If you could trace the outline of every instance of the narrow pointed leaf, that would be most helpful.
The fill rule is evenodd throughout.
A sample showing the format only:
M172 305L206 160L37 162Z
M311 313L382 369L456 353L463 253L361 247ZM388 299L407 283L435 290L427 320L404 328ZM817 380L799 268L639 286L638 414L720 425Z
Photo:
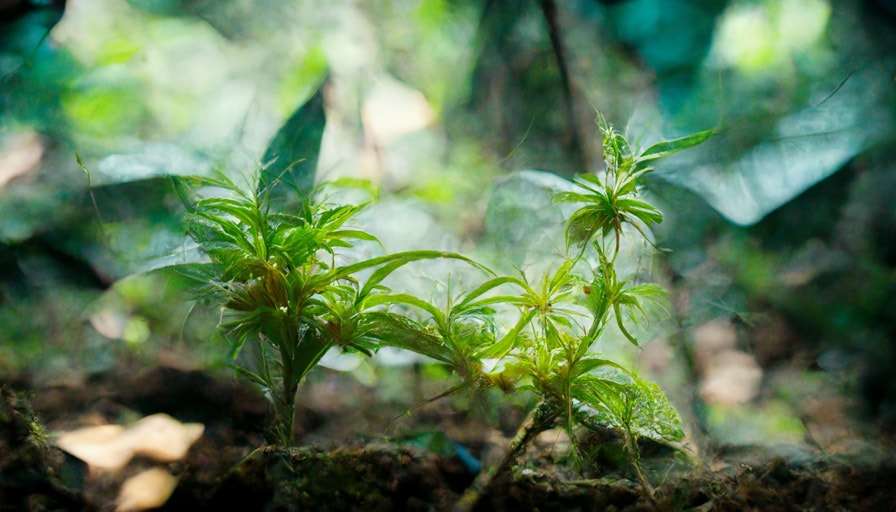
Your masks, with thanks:
M714 130L706 130L668 141L661 141L647 148L637 159L638 168L644 168L641 164L668 156L678 152L698 145L706 141L714 134Z
M387 305L402 304L414 307L424 311L440 324L444 324L444 314L440 309L426 301L410 294L398 293L391 293L387 294L378 294L372 295L365 300L364 305L366 309L380 305Z
M409 251L373 258L342 267L335 272L340 276L347 276L366 269L382 266L371 274L358 296L364 298L384 279L397 269L411 262L429 259L443 258L460 260L493 275L492 271L486 267L465 256L456 253L428 250L420 250L418 251Z
M479 286L467 294L462 301L457 304L452 310L463 310L464 308L472 303L477 305L481 305L480 301L475 301L478 297L491 290L505 284L515 284L519 285L520 280L518 278L510 276L500 276L489 280Z
M476 355L479 359L492 358L499 359L507 355L514 347L522 330L526 327L535 315L535 311L530 311L526 314L521 316L514 327L499 340L496 343L477 352Z
M303 105L296 110L271 140L263 158L265 166L259 177L258 192L259 197L267 197L271 204L285 206L300 201L303 195L307 196L313 188L321 141L326 121L324 106L324 90L329 80L325 77L315 94Z
M235 370L239 375L241 375L257 385L263 388L270 388L273 383L268 382L263 378L259 375L243 367L236 365L231 365L231 368Z

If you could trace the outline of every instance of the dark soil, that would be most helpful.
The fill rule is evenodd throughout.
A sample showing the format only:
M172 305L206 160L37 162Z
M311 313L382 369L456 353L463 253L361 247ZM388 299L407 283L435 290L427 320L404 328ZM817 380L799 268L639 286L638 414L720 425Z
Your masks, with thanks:
M0 407L0 511L29 510L114 510L118 487L127 475L92 475L81 462L53 447L48 432L78 426L88 419L115 422L128 417L164 412L185 422L203 422L206 432L182 462L163 465L179 477L178 486L162 510L413 510L451 510L475 477L475 470L455 453L409 441L416 430L440 429L486 460L495 442L488 434L496 432L476 418L438 404L404 422L387 436L371 426L396 412L361 395L362 386L343 394L355 397L355 412L338 407L301 407L297 420L301 447L286 451L262 446L267 407L263 399L227 376L165 367L97 375L78 386L32 390L24 380L8 380L3 386ZM642 455L656 489L651 497L624 465L614 464L607 449L588 467L573 471L568 458L544 445L535 445L513 471L499 478L480 499L474 510L714 511L821 510L896 511L896 464L893 459L868 463L828 456L798 462L761 454L729 455L719 471L710 471L661 451ZM156 463L138 458L125 469L127 474Z

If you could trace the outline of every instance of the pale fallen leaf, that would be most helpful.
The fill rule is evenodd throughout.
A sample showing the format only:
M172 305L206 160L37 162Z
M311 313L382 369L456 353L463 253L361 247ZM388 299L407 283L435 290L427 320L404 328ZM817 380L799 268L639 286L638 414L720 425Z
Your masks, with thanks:
M204 425L197 423L184 424L165 414L160 413L143 418L127 428L117 425L105 425L85 428L57 434L55 444L61 449L87 463L92 470L104 470L115 471L124 467L134 455L142 455L164 463L183 459L192 444L200 438L204 431Z
M57 434L55 444L62 450L87 463L92 470L116 471L124 467L133 456L133 451L129 442L121 435L125 432L125 428L119 425L101 425Z
M167 471L157 468L153 468L142 472L126 480L119 493L117 512L132 512L150 509L164 505L175 489L178 480Z
M129 428L126 434L135 453L149 457L159 461L169 462L179 460L185 456L191 445L201 437L204 431L204 425L197 423L181 423L167 414L159 413L144 418L138 421Z

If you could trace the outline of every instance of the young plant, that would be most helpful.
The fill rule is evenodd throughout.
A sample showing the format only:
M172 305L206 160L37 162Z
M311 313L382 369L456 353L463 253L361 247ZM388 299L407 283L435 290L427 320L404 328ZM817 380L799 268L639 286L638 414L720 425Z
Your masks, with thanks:
M223 174L210 178L174 178L175 186L188 208L185 223L188 233L203 249L210 261L206 263L179 266L181 271L202 283L203 295L215 297L223 303L222 328L232 343L232 357L236 358L247 344L250 358L239 359L234 366L237 372L259 386L271 402L275 420L269 441L284 447L292 444L296 394L299 384L331 347L369 353L377 348L381 337L386 335L372 309L387 302L377 296L388 291L381 283L391 273L410 262L433 258L454 258L471 261L457 254L425 250L397 253L351 262L343 251L359 241L380 243L373 235L362 230L346 228L347 223L367 205L331 204L322 193L329 185L320 187L299 202L295 213L273 211L268 200L268 187L239 186ZM210 187L226 192L226 196L196 197L195 191L202 187ZM362 284L356 276L363 271L372 271Z
M616 264L623 237L635 235L650 244L647 232L650 226L663 220L661 212L639 195L641 177L650 171L649 162L703 142L712 132L702 132L676 140L661 142L636 155L623 135L617 133L601 118L606 169L602 176L584 175L575 180L581 191L558 193L554 200L582 205L568 219L566 234L568 258L551 274L545 275L535 287L524 277L503 279L519 288L519 294L491 298L493 304L503 303L518 308L522 324L513 328L515 344L509 351L503 369L488 377L495 382L514 382L534 392L541 399L521 427L501 463L478 479L461 501L460 509L472 508L496 475L505 471L539 433L560 424L569 431L571 439L575 440L574 429L580 427L596 430L613 429L620 431L636 472L643 485L650 489L638 462L638 438L644 436L663 442L679 441L683 436L680 419L660 389L619 364L600 356L598 349L610 326L614 325L629 343L639 345L628 324L639 319L645 302L661 302L665 291L655 283L634 283L618 278Z

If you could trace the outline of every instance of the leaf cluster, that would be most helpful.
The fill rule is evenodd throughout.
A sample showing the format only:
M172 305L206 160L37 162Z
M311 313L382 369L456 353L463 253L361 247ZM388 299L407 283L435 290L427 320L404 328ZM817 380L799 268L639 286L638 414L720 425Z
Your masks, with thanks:
M647 436L659 441L679 441L683 436L679 418L660 389L617 363L602 356L597 349L611 324L632 344L639 345L630 325L644 316L645 302L662 303L666 292L656 283L632 281L618 278L615 265L622 236L636 234L647 241L646 229L662 220L662 212L640 196L641 177L650 171L649 162L703 142L712 132L702 132L685 138L657 143L636 154L624 137L601 120L607 170L601 177L589 175L578 178L579 191L558 193L554 200L581 205L569 218L566 230L568 256L556 269L533 281L522 272L511 276L494 276L470 291L450 296L440 305L409 294L383 294L373 301L403 306L402 315L392 310L376 313L378 322L389 335L382 337L383 343L417 352L445 364L463 380L445 394L469 387L497 386L505 390L528 389L540 397L538 428L548 428L558 421L571 431L578 426L593 428L599 425L622 429L630 435L632 450L638 436ZM497 318L507 318L506 311L514 312L513 320L502 324ZM596 258L585 258L587 248L592 248Z
M600 175L583 175L574 180L581 190L556 193L554 200L580 205L568 219L566 228L567 258L552 274L544 276L538 286L532 286L523 278L514 281L521 294L506 301L521 309L521 318L530 320L527 343L519 343L511 354L514 359L503 372L530 378L528 387L542 398L542 406L571 430L576 424L591 428L598 424L622 429L636 440L637 436L647 436L657 440L677 441L683 437L680 420L660 389L615 362L600 356L597 347L612 323L629 342L637 346L638 342L629 325L644 315L643 303L647 302L662 303L666 292L656 283L624 281L617 276L615 263L620 250L621 239L628 234L636 234L649 243L647 228L662 221L662 213L640 195L642 177L651 171L651 162L701 143L712 135L710 130L678 139L659 142L638 153L625 138L599 117L606 170ZM573 270L586 265L590 279ZM590 247L597 258L584 257Z
M611 324L631 343L639 345L629 326L644 315L644 302L662 302L666 293L658 284L619 279L615 266L623 236L635 234L652 246L646 230L663 219L662 213L640 195L641 178L650 171L650 162L704 142L712 132L702 132L675 140L660 142L637 154L625 138L600 118L606 169L601 175L583 175L574 180L579 190L556 193L554 200L579 205L569 218L565 229L567 257L557 268L531 283L525 275L495 278L488 282L509 286L508 290L477 303L516 309L518 320L489 354L488 349L477 352L504 357L491 373L482 373L481 381L500 384L504 389L527 388L541 399L519 430L501 464L488 475L482 476L460 501L471 509L496 475L506 470L537 434L560 423L576 441L576 428L604 431L608 428L619 432L643 486L651 488L639 466L638 438L645 437L670 445L685 437L679 416L659 387L640 378L636 373L601 355L598 349Z
M319 187L286 212L273 209L267 195L271 187L240 186L226 177L175 179L175 185L188 207L184 225L211 261L180 268L203 283L205 293L222 301L226 315L221 325L232 340L234 356L249 342L253 348L254 364L236 364L237 370L267 391L278 417L277 442L289 444L295 396L299 383L332 346L369 354L384 346L403 348L444 364L462 380L440 397L467 388L499 387L504 390L528 389L542 399L520 439L526 442L536 433L559 422L572 432L575 427L622 429L632 451L639 436L675 442L683 437L679 418L659 388L599 353L599 345L611 324L633 345L639 345L629 326L644 315L644 302L662 302L665 293L658 284L619 279L615 265L622 236L636 235L648 242L647 229L662 220L662 213L640 195L641 178L650 171L649 162L703 142L712 132L703 132L679 139L657 143L636 154L626 139L601 119L606 169L601 176L585 175L576 179L579 190L556 194L555 200L580 205L568 220L566 230L567 258L556 268L535 280L525 274L502 276L461 255L436 251L411 251L351 261L348 252L357 242L380 243L371 233L349 227L351 219L368 205L330 203ZM435 258L457 258L483 270L486 280L472 288L431 300L387 288L383 280L408 263ZM226 192L199 198L198 191L210 187Z
M240 185L222 174L211 177L176 178L173 184L189 209L184 221L187 231L209 257L208 263L179 266L180 271L197 280L202 296L214 298L222 303L225 315L221 327L232 342L232 356L236 358L247 342L253 347L254 362L234 365L237 371L262 388L271 399L278 421L276 442L288 445L291 435L295 395L299 384L331 347L370 353L380 346L381 338L395 334L390 324L398 321L395 316L379 310L393 297L382 283L393 272L410 262L435 258L454 258L473 262L458 254L425 250L388 254L352 262L344 252L360 241L380 244L376 237L365 231L348 227L350 220L370 203L356 205L334 204L326 200L325 189L334 185L326 183L301 200L293 212L274 211L268 201L267 188ZM200 198L198 192L210 188L217 193ZM363 271L370 271L363 283L356 276Z

